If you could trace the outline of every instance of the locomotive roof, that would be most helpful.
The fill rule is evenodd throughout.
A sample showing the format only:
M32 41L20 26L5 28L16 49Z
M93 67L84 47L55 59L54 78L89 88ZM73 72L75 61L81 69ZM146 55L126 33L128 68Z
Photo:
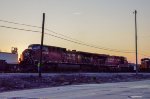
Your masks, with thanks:
M42 45L45 47L51 48L54 47L52 48L57 48L66 50L66 48L59 47L46 45ZM41 44L32 44L27 47L36 46L41 46Z
M142 58L141 61L150 60L150 58Z
M94 55L104 56L108 56L110 55L104 54L92 53L89 52L77 51L77 53L85 54Z
M127 58L123 56L119 56L111 55L110 58L113 58L111 57L116 58Z
M0 54L16 54L16 53L4 52L0 52Z

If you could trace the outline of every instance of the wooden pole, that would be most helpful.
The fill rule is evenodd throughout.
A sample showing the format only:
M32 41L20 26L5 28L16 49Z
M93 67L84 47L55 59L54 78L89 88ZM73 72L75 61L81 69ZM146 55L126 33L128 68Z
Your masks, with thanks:
M42 71L41 73L42 69L41 71L42 64L42 60L43 58L42 53L43 49L42 51L43 47L43 43L44 37L44 31L45 17L45 13L43 13L43 17L42 26L42 31L41 40L40 53L40 65L38 66L39 70L38 73L39 71L39 77L42 77Z
M135 49L136 53L135 51L136 57L136 76L138 73L138 54L137 41L137 21L136 14L137 16L137 11L136 10L134 11L135 17Z

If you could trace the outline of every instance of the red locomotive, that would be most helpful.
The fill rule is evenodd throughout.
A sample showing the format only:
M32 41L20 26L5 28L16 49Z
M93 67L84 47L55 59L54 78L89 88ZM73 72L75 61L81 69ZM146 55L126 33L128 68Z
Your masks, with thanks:
M126 58L124 57L116 56L112 56L104 54L100 54L94 53L84 52L73 50L71 51L64 48L52 46L48 46L44 45L43 48L43 56L42 61L43 67L42 67L44 71L52 71L61 70L59 71L68 70L74 70L91 71L101 71L105 70L109 68L109 71L111 67L116 68L123 67L128 67ZM25 69L35 70L38 68L36 67L40 59L40 49L41 45L39 44L33 44L28 46L28 49L25 49L22 53L21 57L20 58L20 63L24 70Z

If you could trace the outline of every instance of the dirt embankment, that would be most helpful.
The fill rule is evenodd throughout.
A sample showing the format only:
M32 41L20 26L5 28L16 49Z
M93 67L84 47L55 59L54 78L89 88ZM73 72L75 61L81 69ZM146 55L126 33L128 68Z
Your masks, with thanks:
M44 76L40 78L37 76L33 75L23 76L24 75L18 76L0 76L0 92L16 90L30 89L35 88L53 87L57 86L72 85L78 84L82 84L87 83L85 84L98 83L96 84L104 83L119 82L128 81L132 81L143 80L150 79L150 75L140 75L136 76L135 74L129 75L120 75L104 76L100 76L92 75L94 76L80 75L64 75L60 74L62 75L50 76Z

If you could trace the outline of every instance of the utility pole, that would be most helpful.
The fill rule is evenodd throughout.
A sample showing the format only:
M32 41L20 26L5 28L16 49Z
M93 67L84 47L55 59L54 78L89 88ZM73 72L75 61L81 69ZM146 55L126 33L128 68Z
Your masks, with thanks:
M137 11L136 10L134 11L135 17L135 49L136 53L135 51L136 57L136 76L138 73L138 55L137 42L137 20L136 19Z
M43 43L44 37L44 31L45 17L45 13L43 13L43 17L42 26L42 31L41 40L40 53L40 63L38 67L39 69L38 68L39 77L42 77L41 71L42 65L42 60L43 58L42 53L43 49L42 51L43 47Z

